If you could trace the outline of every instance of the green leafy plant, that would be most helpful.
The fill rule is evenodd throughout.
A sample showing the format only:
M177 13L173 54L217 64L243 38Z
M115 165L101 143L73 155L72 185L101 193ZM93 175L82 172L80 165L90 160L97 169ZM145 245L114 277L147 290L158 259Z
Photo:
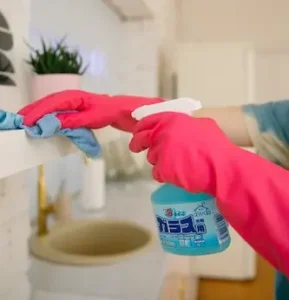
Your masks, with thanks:
M80 54L77 50L73 50L69 49L65 42L65 36L55 45L45 42L43 38L41 38L41 49L35 49L28 45L31 50L30 58L27 61L28 64L32 66L33 70L36 74L76 74L83 75L87 69L88 65L83 66L83 60Z

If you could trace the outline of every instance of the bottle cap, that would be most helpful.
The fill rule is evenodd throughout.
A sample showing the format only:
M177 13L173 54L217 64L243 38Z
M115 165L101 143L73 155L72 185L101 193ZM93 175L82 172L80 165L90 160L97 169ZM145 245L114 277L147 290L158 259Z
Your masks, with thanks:
M192 99L193 98L180 98L168 101L167 101L160 103L150 105L146 105L139 108L138 108L132 112L132 117L138 121L147 116L158 113L163 112L176 112L183 113L189 115L191 115L193 111L195 111L201 108L202 106L200 101Z

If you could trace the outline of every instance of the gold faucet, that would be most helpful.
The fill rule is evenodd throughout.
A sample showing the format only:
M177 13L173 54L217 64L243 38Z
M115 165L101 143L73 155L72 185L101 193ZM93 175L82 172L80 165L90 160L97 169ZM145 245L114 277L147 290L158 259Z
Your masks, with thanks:
M38 192L38 234L39 236L43 236L47 234L48 232L47 220L49 215L55 212L55 208L53 204L54 203L48 203L47 196L45 177L44 167L45 166L41 165L38 168L38 184L37 186Z

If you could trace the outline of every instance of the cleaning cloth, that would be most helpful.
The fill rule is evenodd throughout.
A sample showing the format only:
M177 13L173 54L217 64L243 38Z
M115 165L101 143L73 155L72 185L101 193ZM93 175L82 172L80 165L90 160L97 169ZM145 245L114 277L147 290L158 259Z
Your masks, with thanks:
M9 130L24 129L28 135L33 138L48 138L54 136L64 136L70 139L72 143L88 156L92 158L97 157L100 153L101 148L96 138L91 130L86 128L68 129L62 129L61 124L55 114L48 114L39 120L37 122L34 126L28 127L23 124L23 117L19 114L3 111L5 110L0 110L0 130Z

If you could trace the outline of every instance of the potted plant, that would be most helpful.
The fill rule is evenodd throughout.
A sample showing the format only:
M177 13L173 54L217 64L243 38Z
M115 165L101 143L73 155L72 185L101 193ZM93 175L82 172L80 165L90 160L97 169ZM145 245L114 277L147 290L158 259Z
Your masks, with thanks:
M32 68L33 73L31 91L32 101L36 100L52 93L70 89L80 89L80 78L85 72L87 68L83 66L83 60L80 54L77 50L69 48L65 43L65 38L62 38L58 43L54 44L45 42L43 38L41 38L41 45L40 49L35 49L28 44L27 44L31 51L30 56L27 62ZM68 200L65 203L63 198L62 203L58 203L58 207L64 211L58 213L62 215L69 212ZM43 165L38 166L38 181L39 181L44 171ZM38 186L38 191L40 194L40 189Z
M31 52L29 59L27 62L32 68L34 75L32 79L32 99L36 100L49 94L60 91L70 89L80 89L80 76L84 74L88 66L83 67L83 60L79 52L75 49L70 49L65 43L65 38L62 39L54 45L50 43L45 42L43 38L41 40L41 49L35 49L30 46Z

